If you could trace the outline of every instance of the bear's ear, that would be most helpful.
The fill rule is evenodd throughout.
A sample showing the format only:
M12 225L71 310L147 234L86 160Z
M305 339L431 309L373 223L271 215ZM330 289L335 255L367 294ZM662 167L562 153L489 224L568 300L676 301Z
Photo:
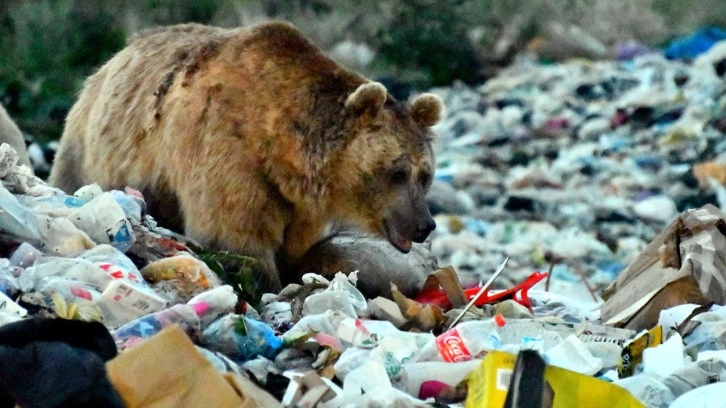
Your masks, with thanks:
M380 113L387 98L387 90L383 85L377 82L369 82L361 85L352 93L348 97L345 103L346 109L352 113L358 115L366 115L371 118L375 118Z
M421 127L430 127L438 123L443 113L444 108L442 99L437 95L429 93L425 93L416 97L411 104L411 115L414 121Z

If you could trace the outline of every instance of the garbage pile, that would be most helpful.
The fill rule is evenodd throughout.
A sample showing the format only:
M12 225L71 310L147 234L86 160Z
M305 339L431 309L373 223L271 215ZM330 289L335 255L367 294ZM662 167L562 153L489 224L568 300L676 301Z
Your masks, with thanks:
M502 289L522 280L534 268L548 268L553 264L554 281L579 280L584 274L595 291L604 289L679 212L711 203L726 209L726 94L726 41L722 41L690 63L668 60L658 53L649 53L626 61L601 61L575 60L546 66L523 54L514 64L478 88L461 85L433 90L444 98L448 117L437 126L437 169L429 200L438 225L431 240L432 249L442 265L453 265L467 287L485 278L507 255L513 258L508 274L499 283Z
M238 285L225 284L192 240L158 226L146 213L143 196L135 190L105 191L92 184L69 196L37 179L7 144L0 147L0 354L17 363L0 368L0 402L24 406L233 407L488 406L689 407L719 402L726 383L726 309L724 303L726 220L714 203L726 209L726 141L726 86L715 66L726 57L726 43L721 43L690 65L648 54L626 62L571 62L547 67L523 60L479 89L459 87L437 90L446 100L449 116L438 127L438 170L430 201L439 225L430 243L443 268L431 272L418 295L408 296L392 286L391 297L366 298L357 287L357 273L349 270L329 278L313 273L275 294L264 294L258 302L246 297Z

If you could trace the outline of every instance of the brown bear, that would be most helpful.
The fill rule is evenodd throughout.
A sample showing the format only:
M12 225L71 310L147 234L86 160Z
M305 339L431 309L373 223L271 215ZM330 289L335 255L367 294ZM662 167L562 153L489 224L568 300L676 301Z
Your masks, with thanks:
M413 242L422 242L436 226L424 200L434 173L431 126L438 122L443 108L440 97L423 93L407 104L394 99L380 83L373 82L329 59L289 23L271 22L247 28L227 29L190 24L154 29L138 36L87 80L78 100L70 111L49 181L69 194L81 186L95 181L106 189L132 186L144 192L150 213L172 229L180 219L185 233L207 247L251 255L263 264L269 278L268 289L279 289L282 280L290 280L290 270L314 244L341 227L352 226L385 238L401 252L409 252Z

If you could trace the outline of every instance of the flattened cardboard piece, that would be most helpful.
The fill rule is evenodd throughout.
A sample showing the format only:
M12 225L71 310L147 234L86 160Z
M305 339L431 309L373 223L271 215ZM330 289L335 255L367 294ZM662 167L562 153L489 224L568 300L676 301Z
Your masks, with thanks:
M657 323L660 310L685 303L703 304L710 301L722 304L726 301L726 224L719 209L709 204L698 209L685 211L658 235L603 293L603 298L607 300L601 309L601 317L606 323L638 330L648 329Z
M242 389L233 387L195 348L191 341L179 326L173 325L127 352L122 353L106 364L109 378L129 408L139 407L150 408L192 408L196 407L247 408L268 407L268 401L277 401L270 395L271 400L258 401L254 398L265 391L257 389L248 394L247 385ZM239 396L238 391L244 393Z
M265 408L269 407L273 408L277 407L281 407L281 403L274 397L266 391L259 387L250 380L242 376L230 373L222 375L225 379L235 390L242 400L240 407L245 408L263 407Z
M368 308L372 316L380 320L385 320L390 321L398 329L408 322L407 320L403 315L397 303L392 300L380 296L368 301Z
M395 303L397 304L403 316L407 319L407 323L402 326L402 329L407 329L415 328L421 331L429 331L441 326L446 319L443 313L439 307L435 305L423 305L413 300L406 297L399 291L395 284L391 284L391 289Z
M466 305L469 301L464 291L461 286L458 276L454 268L450 266L447 266L436 271L428 276L421 291L422 292L437 290L443 290L450 302L453 308L460 308Z

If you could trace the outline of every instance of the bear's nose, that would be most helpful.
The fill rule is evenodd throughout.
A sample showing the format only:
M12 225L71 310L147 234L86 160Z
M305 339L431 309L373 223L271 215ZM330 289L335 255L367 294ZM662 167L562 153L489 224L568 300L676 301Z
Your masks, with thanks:
M416 239L413 241L420 243L424 241L428 236L436 227L436 222L432 217L428 217L426 221L420 224L419 225L416 232Z

